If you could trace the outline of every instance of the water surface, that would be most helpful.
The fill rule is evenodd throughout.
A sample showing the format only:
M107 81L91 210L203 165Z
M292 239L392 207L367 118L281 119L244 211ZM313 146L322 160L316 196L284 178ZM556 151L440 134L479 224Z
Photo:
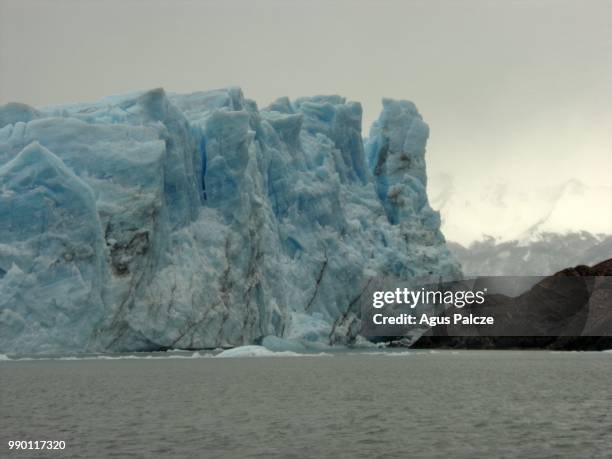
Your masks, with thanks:
M335 354L331 356L260 358L229 358L17 361L0 363L0 457L182 457L229 458L376 457L612 457L612 353L570 353L495 351L423 351L397 354ZM41 453L7 450L7 440L49 439L66 441L66 451Z

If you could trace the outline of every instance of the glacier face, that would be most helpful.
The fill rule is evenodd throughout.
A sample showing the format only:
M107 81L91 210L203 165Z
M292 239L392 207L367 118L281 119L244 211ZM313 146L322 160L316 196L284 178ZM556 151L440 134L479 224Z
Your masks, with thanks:
M428 206L424 153L429 129L411 102L384 99L382 112L365 144L361 134L361 105L338 96L320 96L290 100L282 97L261 111L236 88L181 95L156 90L109 97L97 102L34 109L20 104L0 106L0 352L125 351L229 347L257 342L267 336L305 343L352 343L359 330L359 312L354 307L368 277L395 276L403 279L431 275L455 279L461 272L444 244L439 215Z

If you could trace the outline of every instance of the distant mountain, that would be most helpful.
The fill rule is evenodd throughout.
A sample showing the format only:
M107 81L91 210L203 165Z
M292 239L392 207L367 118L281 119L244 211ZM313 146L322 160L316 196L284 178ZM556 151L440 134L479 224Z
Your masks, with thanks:
M594 234L584 231L562 234L549 232L539 233L532 233L529 239L500 242L491 237L486 237L479 241L473 242L467 247L455 242L447 242L448 247L461 264L464 274L469 277L478 276L542 276L549 275L560 270L569 265L592 265L603 259L612 257L612 235Z
M506 242L516 240L523 242L540 239L543 233L557 233L563 235L586 231L593 234L612 234L612 219L609 215L609 204L612 200L612 186L589 186L576 179L571 179L553 186L532 186L525 188L502 180L486 179L480 180L476 183L468 181L459 181L448 175L431 176L430 185L431 206L441 212L442 230L448 240L467 246L474 242L490 236L498 242Z

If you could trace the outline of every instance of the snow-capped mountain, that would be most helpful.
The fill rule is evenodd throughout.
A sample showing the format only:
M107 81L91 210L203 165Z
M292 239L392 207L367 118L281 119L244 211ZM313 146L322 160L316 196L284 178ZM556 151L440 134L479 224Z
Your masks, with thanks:
M612 234L612 221L609 210L609 204L612 200L612 187L600 186L588 186L578 180L572 179L554 186L531 186L527 188L502 180L496 181L484 178L471 183L461 182L447 175L433 177L430 186L432 208L440 210L442 221L442 229L447 239L467 247L473 242L480 241L486 237L491 237L499 242L507 242L515 240L524 243L538 239L544 233L569 234L585 231L594 234Z
M402 279L431 274L453 279L461 274L443 241L439 216L428 204L424 154L429 129L411 102L386 100L365 146L361 134L361 106L336 95L289 100L283 97L262 111L237 88L181 95L156 90L107 98L97 102L36 109L15 103L0 109L0 352L127 351L179 348L195 349L247 344L270 335L295 340L331 343L351 341L359 330L359 311L354 310L366 277L394 275Z
M543 232L528 241L497 241L492 238L485 238L480 241L476 241L466 247L454 242L447 242L448 246L461 264L464 274L469 277L484 276L545 276L550 275L568 266L585 265L590 266L612 257L612 235L596 235L584 231L565 234Z

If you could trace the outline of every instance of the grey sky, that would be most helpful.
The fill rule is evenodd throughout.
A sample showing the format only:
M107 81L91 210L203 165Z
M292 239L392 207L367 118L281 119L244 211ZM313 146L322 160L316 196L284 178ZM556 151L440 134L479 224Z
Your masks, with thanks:
M38 105L95 99L113 93L162 86L168 90L182 92L238 85L262 107L280 95L297 96L337 93L364 104L364 133L379 113L381 96L413 99L431 128L428 163L435 187L438 174L449 174L476 187L479 180L491 177L529 188L536 178L553 184L574 177L588 184L610 184L612 157L612 1L286 1L181 2L161 1L0 1L0 102L17 101Z

